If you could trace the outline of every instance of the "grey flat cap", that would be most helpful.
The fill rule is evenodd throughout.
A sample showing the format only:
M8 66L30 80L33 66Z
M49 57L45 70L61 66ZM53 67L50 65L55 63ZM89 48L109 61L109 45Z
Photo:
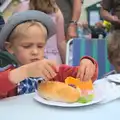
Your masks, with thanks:
M34 10L26 10L28 11L16 13L9 18L7 22L4 26L0 32L0 49L4 49L4 43L10 35L13 30L14 30L16 26L22 23L33 20L39 22L45 26L48 32L48 38L49 38L55 34L56 32L55 25L53 21L50 16L42 12Z

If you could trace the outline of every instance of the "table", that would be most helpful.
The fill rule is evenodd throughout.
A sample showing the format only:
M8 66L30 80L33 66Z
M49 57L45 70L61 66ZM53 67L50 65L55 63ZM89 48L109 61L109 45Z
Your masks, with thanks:
M78 108L68 108L52 107L41 104L34 100L33 98L35 94L36 93L32 93L32 94L23 95L0 100L0 120L120 120L119 116L120 114L120 101L119 99L113 102L102 105L95 105Z

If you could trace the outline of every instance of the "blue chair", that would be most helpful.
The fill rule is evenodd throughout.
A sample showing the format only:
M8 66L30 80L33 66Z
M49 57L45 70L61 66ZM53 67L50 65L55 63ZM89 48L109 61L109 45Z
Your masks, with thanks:
M73 48L72 55L72 65L75 66L79 65L80 58L84 56L90 56L97 60L99 67L99 74L98 78L104 77L103 76L104 74L111 71L112 69L113 71L113 66L109 63L107 55L107 40L96 40L98 39L87 40L84 38L77 38L73 39L70 39L72 40L68 41L67 45L66 60L66 64L69 64L69 61L70 51L69 51L71 43Z

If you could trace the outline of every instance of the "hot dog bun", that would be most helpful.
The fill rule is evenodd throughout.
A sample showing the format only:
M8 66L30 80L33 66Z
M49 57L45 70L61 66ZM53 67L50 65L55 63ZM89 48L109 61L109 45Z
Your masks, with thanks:
M41 83L40 83L38 87L38 94L42 97L48 100L55 101L65 102L70 103L76 102L80 97L80 93L78 89L72 87L64 83L55 81L45 81Z

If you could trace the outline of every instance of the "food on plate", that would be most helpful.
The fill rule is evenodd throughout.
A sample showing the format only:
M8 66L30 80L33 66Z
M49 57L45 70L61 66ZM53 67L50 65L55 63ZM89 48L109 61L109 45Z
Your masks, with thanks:
M78 79L72 77L68 77L65 79L65 83L69 85L73 85L81 89L86 90L92 90L93 89L93 85L92 80L85 81L81 81Z
M86 103L92 101L94 97L93 85L92 80L85 81L81 81L78 79L72 77L68 77L65 79L65 83L71 86L73 86L80 91L80 97L77 102L82 103Z
M70 103L75 102L80 98L80 92L76 89L72 87L67 85L67 84L61 82L53 81L46 81L41 83L40 83L38 87L38 94L42 97L48 100L57 101Z
M45 99L53 101L57 101L61 102L72 103L77 102L82 103L86 103L92 101L94 97L93 90L93 85L91 80L87 81L81 81L78 79L76 79L72 77L68 77L65 79L65 83L56 81L45 81L41 82L38 86L38 94Z

